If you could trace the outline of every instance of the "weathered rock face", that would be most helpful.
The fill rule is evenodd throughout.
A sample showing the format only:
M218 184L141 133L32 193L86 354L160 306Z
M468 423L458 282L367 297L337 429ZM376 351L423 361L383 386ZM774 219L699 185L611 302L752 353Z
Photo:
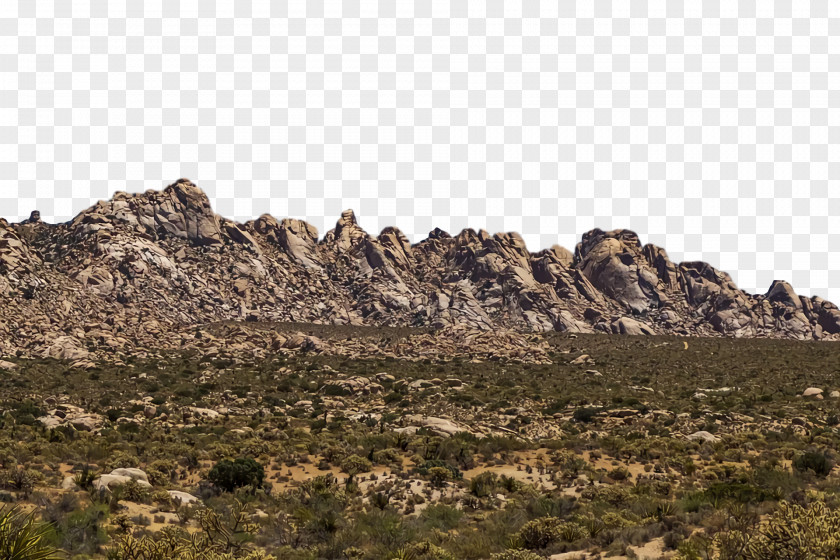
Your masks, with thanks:
M478 329L497 337L501 331L556 331L719 336L758 336L809 339L840 338L840 309L819 298L799 298L788 283L776 281L765 295L751 295L739 290L728 275L704 263L672 263L662 248L642 244L635 233L625 230L587 232L573 253L557 246L531 254L516 233L496 234L468 229L454 236L437 229L413 247L397 228L385 228L378 237L367 234L348 209L320 242L316 229L302 221L264 216L241 225L214 215L205 193L185 178L158 192L118 193L63 224L44 224L35 212L29 220L13 225L0 221L0 353L46 356L83 363L92 351L118 357L139 348L195 344L188 336L172 341L171 333L189 326L225 320L278 321L364 325ZM304 336L298 341L275 342L272 346L318 352L319 340Z
M113 231L115 223L121 222L138 228L137 229L154 237L169 236L187 240L194 245L218 245L222 243L222 235L218 217L213 213L209 200L204 192L187 179L180 179L161 192L151 191L137 195L119 192L109 201L100 203L75 218L71 223L86 232Z
M643 254L641 245L635 233L625 230L606 232L597 229L585 234L576 251L581 270L594 287L617 302L624 305L632 312L641 313L658 304L664 298L658 290L659 279L655 270L651 268Z
M28 271L32 265L40 264L40 259L35 255L26 241L21 239L13 227L9 225L7 221L0 217L0 274L6 274L18 271Z

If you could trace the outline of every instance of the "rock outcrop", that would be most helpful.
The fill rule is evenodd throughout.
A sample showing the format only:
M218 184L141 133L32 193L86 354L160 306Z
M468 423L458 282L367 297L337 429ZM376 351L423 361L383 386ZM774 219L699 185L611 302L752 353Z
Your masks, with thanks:
M0 223L0 355L40 356L72 361L83 367L92 353L118 358L142 348L193 344L190 338L171 339L168 333L219 321L305 322L349 325L406 326L485 331L495 338L511 331L530 332L556 331L811 339L840 339L840 309L818 297L800 297L787 282L775 281L766 294L749 294L739 289L727 274L701 262L672 263L662 248L644 244L629 230L604 231L597 229L585 233L573 252L557 246L531 254L518 234L465 230L454 236L438 229L413 246L400 231L389 226L376 237L365 232L349 209L319 242L316 229L303 221L266 216L240 225L215 215L204 192L185 178L163 189L139 194L118 193L63 224L45 224L37 212L19 224ZM309 352L318 349L316 337L281 342Z

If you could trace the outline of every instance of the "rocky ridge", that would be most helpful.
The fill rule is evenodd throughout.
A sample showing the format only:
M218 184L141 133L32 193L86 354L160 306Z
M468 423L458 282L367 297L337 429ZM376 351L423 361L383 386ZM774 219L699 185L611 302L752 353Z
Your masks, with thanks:
M465 230L455 235L437 229L413 246L397 228L385 228L377 237L366 233L358 224L352 211L346 211L320 241L316 229L303 221L265 216L240 224L214 214L206 194L183 178L163 190L134 194L119 192L62 224L45 224L37 212L19 224L0 223L0 355L45 356L83 362L91 353L116 359L144 348L188 347L197 327L220 321L253 321L384 326L408 326L461 331L487 331L489 338L506 336L514 348L522 333L555 331L808 339L840 339L840 309L823 299L798 296L787 282L775 281L765 295L755 295L739 290L728 275L702 262L673 263L662 248L642 242L631 230L587 231L572 252L557 245L531 254L518 234Z

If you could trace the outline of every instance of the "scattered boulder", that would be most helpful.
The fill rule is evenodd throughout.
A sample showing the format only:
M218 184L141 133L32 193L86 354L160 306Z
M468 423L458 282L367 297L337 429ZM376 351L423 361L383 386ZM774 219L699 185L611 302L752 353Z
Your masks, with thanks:
M409 383L408 387L413 390L418 390L431 388L436 386L432 381L423 379L419 379Z
M48 428L56 428L64 425L68 425L79 431L96 432L104 425L105 419L99 414L87 412L82 408L67 404L63 404L54 409L49 411L47 415L36 419Z
M809 397L818 399L822 399L823 389L820 388L810 387L803 391L802 396L805 397Z
M618 334L638 336L643 335L652 335L656 334L652 328L645 324L628 317L621 317L612 323L611 327L613 334Z
M200 499L195 496L185 492L173 490L169 490L168 493L173 500L174 501L183 505L187 505L195 503L200 503Z
M404 418L407 423L426 428L435 433L444 437L448 437L461 432L465 432L472 433L470 429L453 421L442 418L414 415L408 415Z
M58 336L50 346L46 347L43 353L43 357L72 361L85 359L89 356L89 352L84 348L79 340L72 336Z
M102 426L104 422L101 416L94 414L87 414L85 415L75 416L66 420L68 423L78 430L92 432L96 430Z
M693 433L686 437L692 441L700 441L712 443L719 441L719 438L707 431L702 431L702 430Z
M127 476L109 474L105 474L93 480L93 486L96 490L100 491L104 490L110 492L113 488L127 483L130 481L135 480L137 484L143 487L152 487L147 481L140 480Z
M583 354L569 362L571 366L572 365L584 365L593 364L594 360L587 354Z
M383 385L374 382L370 379L362 376L354 376L349 378L329 380L325 382L322 391L331 394L337 391L353 395L359 395L380 394L384 389Z
M82 489L76 484L74 476L69 476L64 478L61 484L60 489L67 491L78 491Z
M219 412L211 409L196 407L186 407L183 413L184 418L194 418L206 421L216 419L220 416Z
M113 470L110 474L114 476L126 476L135 480L139 482L145 482L147 485L149 482L148 475L143 470L136 468L118 468Z

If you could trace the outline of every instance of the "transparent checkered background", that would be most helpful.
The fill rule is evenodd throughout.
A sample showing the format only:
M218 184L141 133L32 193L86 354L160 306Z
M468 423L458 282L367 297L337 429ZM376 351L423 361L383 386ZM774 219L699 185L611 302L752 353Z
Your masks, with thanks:
M800 293L823 295L840 302L840 233L830 225L840 212L840 3L835 0L584 1L446 1L215 2L210 0L121 2L108 0L49 2L5 0L0 6L0 215L16 220L38 207L48 221L62 221L116 190L144 191L186 176L208 191L218 212L242 221L265 212L308 219L324 235L344 208L354 208L362 225L372 233L395 223L415 242L437 225L453 233L464 227L520 231L533 251L557 242L572 249L580 234L593 227L634 229L646 240L665 246L675 260L706 260L727 271L748 291L764 292L774 278L790 279Z

